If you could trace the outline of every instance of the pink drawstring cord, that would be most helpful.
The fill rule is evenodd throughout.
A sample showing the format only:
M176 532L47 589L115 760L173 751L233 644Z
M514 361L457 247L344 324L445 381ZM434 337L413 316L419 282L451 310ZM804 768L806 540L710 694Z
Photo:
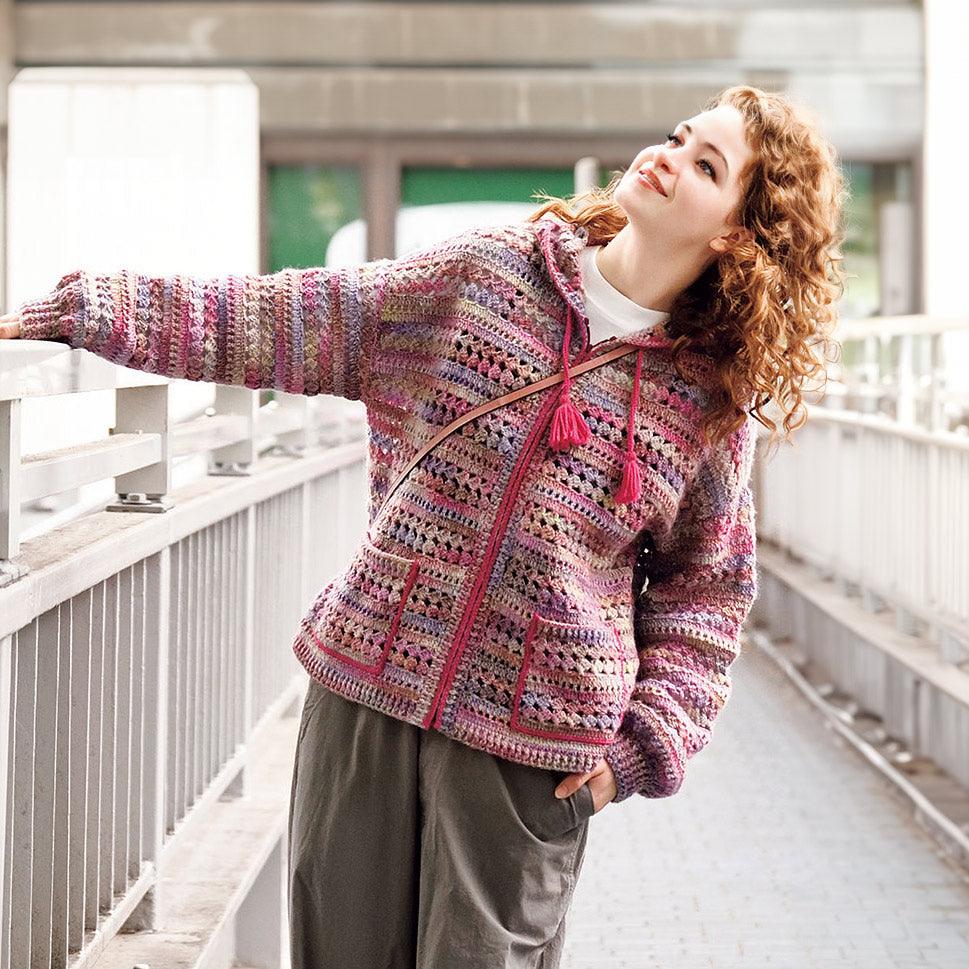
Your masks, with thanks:
M571 399L571 383L569 371L569 352L573 314L570 306L567 312L566 328L563 344L563 361L564 379L559 402L553 416L550 432L549 443L554 450L564 451L575 445L583 445L587 443L591 435L589 428L581 413Z
M614 495L614 501L618 504L626 504L634 502L641 498L643 477L640 463L635 454L634 447L634 429L636 406L639 395L643 352L641 348L637 354L637 358L627 431L627 445L622 480L619 488Z

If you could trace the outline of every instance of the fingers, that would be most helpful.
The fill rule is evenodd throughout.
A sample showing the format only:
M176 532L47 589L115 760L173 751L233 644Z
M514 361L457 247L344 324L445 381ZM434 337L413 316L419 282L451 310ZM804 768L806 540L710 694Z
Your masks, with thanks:
M569 774L556 788L555 795L559 798L569 797L587 783L593 796L596 813L600 811L604 806L613 800L618 792L614 774L606 760L602 758L590 772Z
M593 796L596 813L617 797L618 789L614 774L610 766L603 759L588 783Z
M593 772L586 773L574 773L569 775L555 788L555 797L562 799L570 797L593 777Z
M10 314L0 315L0 339L15 339L20 337L20 319L18 314Z

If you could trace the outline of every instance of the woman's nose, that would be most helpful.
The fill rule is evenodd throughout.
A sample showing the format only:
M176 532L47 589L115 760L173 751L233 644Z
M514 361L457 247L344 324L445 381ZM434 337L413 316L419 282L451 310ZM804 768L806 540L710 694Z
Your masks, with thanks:
M676 164L675 159L667 147L661 146L654 152L653 164L655 168L660 168L666 171L671 172L675 171Z

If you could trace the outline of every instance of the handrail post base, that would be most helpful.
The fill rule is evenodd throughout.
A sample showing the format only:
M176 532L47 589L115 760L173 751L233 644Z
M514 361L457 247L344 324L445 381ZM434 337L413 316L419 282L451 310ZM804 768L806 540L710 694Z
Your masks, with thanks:
M105 510L116 512L137 512L158 514L168 511L172 506L172 502L161 495L135 492L117 494L117 500L107 505Z
M252 474L251 466L247 463L231 461L229 462L213 462L208 469L208 475L215 476L245 477Z

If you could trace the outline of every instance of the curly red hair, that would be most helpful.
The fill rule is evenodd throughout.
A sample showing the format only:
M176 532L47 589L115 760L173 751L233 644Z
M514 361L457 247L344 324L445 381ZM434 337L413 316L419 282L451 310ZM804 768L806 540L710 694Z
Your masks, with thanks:
M673 338L674 360L681 361L685 353L698 352L713 360L718 398L704 418L704 432L713 440L728 436L751 415L775 435L780 431L786 437L806 420L804 397L808 385L822 387L830 352L835 346L831 334L837 319L836 302L843 290L839 254L843 181L831 145L821 136L814 120L787 98L743 85L725 90L705 107L731 105L744 119L746 140L754 157L742 175L743 196L734 220L748 230L744 240L718 258L675 302L667 328ZM589 245L605 245L626 225L627 218L612 197L619 177L605 188L595 189L572 200L549 199L531 218L550 214L588 231Z

